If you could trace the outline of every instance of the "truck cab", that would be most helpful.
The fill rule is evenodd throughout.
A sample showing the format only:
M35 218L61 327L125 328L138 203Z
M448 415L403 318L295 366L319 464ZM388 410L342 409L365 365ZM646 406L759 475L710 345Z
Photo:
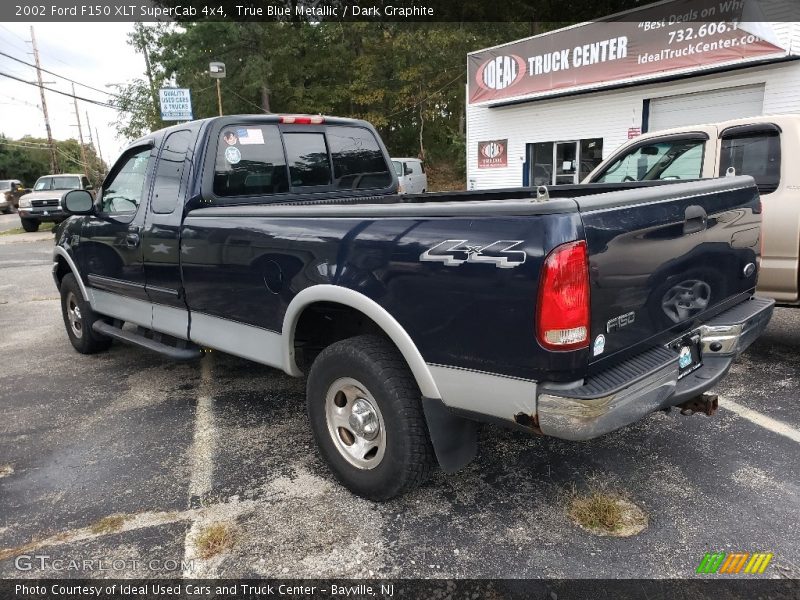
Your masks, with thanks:
M613 183L666 180L681 181L730 175L751 175L757 184L763 205L762 222L763 236L758 293L787 305L800 305L800 172L793 168L791 157L797 154L800 141L800 115L776 115L740 119L705 125L691 126L648 133L626 143L590 173L583 183Z

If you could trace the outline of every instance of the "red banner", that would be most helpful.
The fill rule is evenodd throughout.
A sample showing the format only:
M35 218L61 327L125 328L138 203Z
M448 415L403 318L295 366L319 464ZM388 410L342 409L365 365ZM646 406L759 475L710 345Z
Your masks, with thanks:
M642 21L607 21L593 22L468 55L468 80L469 100L471 104L517 97L534 96L586 86L601 86L690 68L737 62L770 55L778 56L787 53L776 41L769 22L741 23L734 19L741 16L741 3L731 2L738 12L721 10L729 4L723 1L718 3L720 17L735 17L730 22L725 20L706 22L691 21L706 16L707 7L701 12L693 0L679 0L658 9L641 10Z

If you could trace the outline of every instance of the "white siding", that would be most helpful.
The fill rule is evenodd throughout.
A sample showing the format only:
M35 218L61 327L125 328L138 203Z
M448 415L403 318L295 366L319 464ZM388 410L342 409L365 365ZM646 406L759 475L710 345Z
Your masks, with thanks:
M522 175L526 144L540 142L602 137L604 159L626 140L628 127L641 127L643 100L649 99L751 85L764 85L763 114L800 112L800 60L764 66L756 66L727 73L700 76L672 82L633 86L612 91L596 92L497 108L467 106L467 185L474 181L475 189L521 186L523 181ZM479 141L508 138L508 168L477 169L477 146ZM796 38L799 30L797 23L787 23L775 28L779 36Z

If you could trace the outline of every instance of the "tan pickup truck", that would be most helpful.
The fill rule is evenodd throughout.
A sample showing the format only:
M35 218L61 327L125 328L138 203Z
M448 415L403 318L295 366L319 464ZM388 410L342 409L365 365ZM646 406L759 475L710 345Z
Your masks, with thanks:
M735 171L735 175L750 175L756 180L762 199L762 250L758 290L759 294L773 298L780 304L800 305L799 274L800 234L800 169L794 162L800 151L800 115L776 115L756 117L654 132L637 137L622 146L593 170L582 183L660 180L681 180L719 177Z

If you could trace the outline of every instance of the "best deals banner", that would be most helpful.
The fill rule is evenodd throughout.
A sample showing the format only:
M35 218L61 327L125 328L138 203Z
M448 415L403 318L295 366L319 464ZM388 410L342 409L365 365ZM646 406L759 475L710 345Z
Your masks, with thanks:
M704 67L787 54L779 44L768 21L741 21L742 17L748 18L746 0L724 0L698 3L694 0L677 1L635 12L635 21L627 14L624 20L607 20L589 23L468 55L468 96L470 104L565 91L586 86L610 85L621 80L634 80L699 66ZM700 21L709 17L720 20Z

